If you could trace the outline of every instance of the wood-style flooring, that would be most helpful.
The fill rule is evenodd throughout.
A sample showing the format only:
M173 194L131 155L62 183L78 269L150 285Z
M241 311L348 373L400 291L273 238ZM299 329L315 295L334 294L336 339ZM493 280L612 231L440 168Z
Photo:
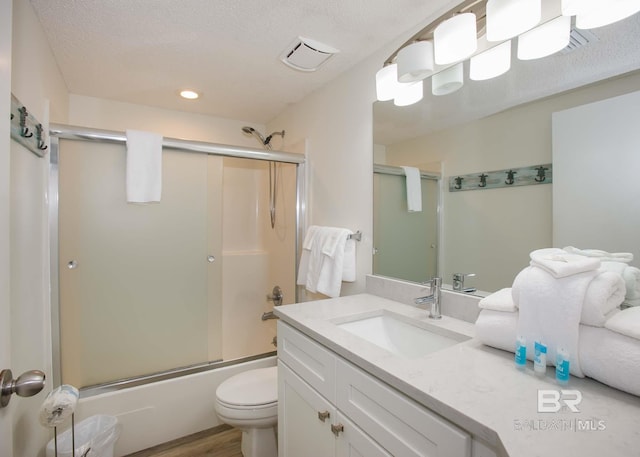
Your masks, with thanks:
M241 432L227 425L222 425L211 429L207 430L141 451L131 454L125 457L242 457L241 448Z

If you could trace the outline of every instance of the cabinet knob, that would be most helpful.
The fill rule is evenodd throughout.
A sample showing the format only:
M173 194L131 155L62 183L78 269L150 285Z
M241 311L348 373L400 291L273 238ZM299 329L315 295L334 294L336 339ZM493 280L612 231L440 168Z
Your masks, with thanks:
M318 419L325 423L326 419L330 417L330 415L329 411L321 411L323 412L318 412Z
M344 427L343 424L339 423L337 424L332 424L331 426L331 430L336 437L338 437L339 434L344 431Z

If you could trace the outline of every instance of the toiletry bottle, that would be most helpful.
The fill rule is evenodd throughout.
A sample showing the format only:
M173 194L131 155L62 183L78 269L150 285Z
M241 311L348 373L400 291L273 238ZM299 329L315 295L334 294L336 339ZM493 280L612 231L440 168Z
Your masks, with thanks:
M569 355L567 351L563 348L559 348L557 352L556 363L556 380L558 383L563 385L568 383L570 375L570 366Z
M515 353L515 364L517 369L522 370L526 367L526 340L524 336L518 336L516 340Z
M536 340L534 346L534 373L538 376L544 376L546 373L546 360L547 348L545 344L540 340Z

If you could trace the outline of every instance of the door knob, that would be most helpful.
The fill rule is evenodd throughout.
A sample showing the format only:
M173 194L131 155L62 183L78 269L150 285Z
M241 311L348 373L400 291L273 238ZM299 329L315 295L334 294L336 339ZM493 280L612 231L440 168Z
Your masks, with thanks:
M45 384L45 373L39 370L31 370L24 373L14 380L11 370L5 369L0 372L0 408L7 406L13 393L15 393L19 396L23 397L27 397L35 395L43 389Z

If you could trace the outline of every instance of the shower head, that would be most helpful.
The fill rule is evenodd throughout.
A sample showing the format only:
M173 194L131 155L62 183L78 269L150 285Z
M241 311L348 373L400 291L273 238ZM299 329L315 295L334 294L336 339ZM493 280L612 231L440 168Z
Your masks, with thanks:
M253 128L248 126L244 126L243 128L242 126L242 130L245 134L252 135L259 139L260 141L263 145L267 145L268 143L263 136L263 135Z
M285 132L283 129L282 131L278 132L279 131L273 132L269 135L267 137L264 141L264 144L267 145L269 144L271 140L274 135L279 135L284 138Z

